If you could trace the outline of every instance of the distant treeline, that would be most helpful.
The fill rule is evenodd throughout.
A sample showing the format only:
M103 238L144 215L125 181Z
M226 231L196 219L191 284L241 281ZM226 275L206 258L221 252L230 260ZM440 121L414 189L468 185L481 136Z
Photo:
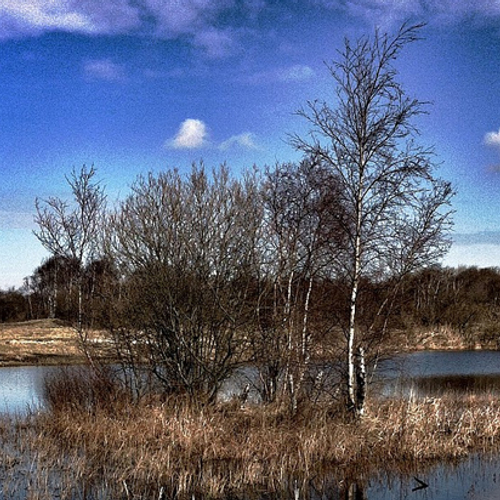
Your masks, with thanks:
M404 329L410 336L415 329L436 329L440 327L448 327L462 335L466 342L500 342L500 268L459 267L455 268L434 266L414 273L405 278L399 299L391 320L393 327ZM77 316L78 305L76 283L77 263L62 257L51 257L36 269L27 280L24 288L0 290L0 322L14 322L51 317L73 322ZM112 263L106 260L95 260L83 271L87 322L95 328L103 328L110 325L111 315L108 300L114 296L118 301L121 287L117 271ZM330 299L322 298L319 306L312 310L317 319L311 318L311 322L319 322L321 317L331 314L332 303L340 299L342 283L323 280L315 286L318 296L329 295ZM363 300L365 313L370 310L370 296L390 285L390 281L386 283L366 283Z

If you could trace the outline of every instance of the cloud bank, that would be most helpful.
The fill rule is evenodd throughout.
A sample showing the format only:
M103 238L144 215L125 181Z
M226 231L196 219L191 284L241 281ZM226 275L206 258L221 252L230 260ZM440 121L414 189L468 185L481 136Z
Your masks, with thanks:
M178 131L174 137L166 141L164 145L166 149L197 149L205 147L214 146L209 140L208 126L202 120L189 118L183 121L180 125ZM256 143L256 139L254 134L250 132L246 132L232 136L215 147L222 151L227 151L234 148L253 149L259 149Z
M453 242L448 254L444 258L442 263L446 266L454 267L465 266L476 266L481 268L496 267L500 267L500 231L483 231L474 233L455 233L452 238Z
M500 245L500 232L496 231L481 231L483 232L469 233L457 233L453 234L453 243L457 245L465 246L470 245Z
M449 252L443 260L443 265L451 267L458 267L462 266L483 268L500 267L500 245L490 244L475 244L466 246L453 244Z
M269 0L174 0L0 0L0 39L34 36L53 31L59 31L95 35L138 34L163 38L173 38L187 35L195 46L203 49L210 57L221 57L238 47L239 30L244 20L256 19L256 14L264 12L266 8L276 9L277 5ZM414 17L423 20L437 19L452 22L466 18L500 20L500 2L490 0L305 0L301 8L307 8L307 4L343 12L352 17L363 18L371 23L382 25ZM278 5L285 12L297 8L297 3L290 0Z
M238 46L239 31L233 27L221 24L220 18L228 14L235 14L258 10L265 5L261 0L185 0L176 0L0 0L0 39L5 39L35 36L48 32L59 31L90 35L138 34L142 36L169 39L187 36L196 47L204 51L210 57L224 57Z
M353 17L360 17L371 23L383 27L412 18L420 20L433 21L444 23L455 23L464 19L485 20L500 20L500 2L489 0L369 0L310 0L316 4L331 9L343 11Z

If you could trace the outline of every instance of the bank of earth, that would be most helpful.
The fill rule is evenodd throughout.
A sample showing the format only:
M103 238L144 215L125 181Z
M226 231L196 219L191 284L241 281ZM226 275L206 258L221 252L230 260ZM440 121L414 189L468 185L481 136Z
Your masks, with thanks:
M33 365L63 365L84 363L87 359L83 352L81 339L76 330L70 323L55 319L40 319L36 320L14 323L0 323L0 366ZM427 330L421 329L410 332L402 332L392 335L387 350L391 352L410 352L420 350L452 350L475 349L498 349L497 343L481 343L468 341L460 334L447 327L441 327ZM106 347L106 333L96 330L85 333L87 342L92 346L93 353L105 358L109 357Z

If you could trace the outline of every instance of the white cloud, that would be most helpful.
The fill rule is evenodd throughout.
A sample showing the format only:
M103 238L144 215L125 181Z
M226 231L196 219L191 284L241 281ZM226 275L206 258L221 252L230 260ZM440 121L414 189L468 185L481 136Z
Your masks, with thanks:
M369 21L374 21L374 23L383 28L386 28L393 23L405 20L412 16L422 16L422 9L421 2L417 0L363 0L359 2L355 1L347 1L345 7L348 13L355 17L363 17Z
M124 32L140 26L140 10L127 0L0 0L0 37L4 38L35 35L45 32L54 31L63 31L92 34L111 34Z
M498 132L489 132L485 134L484 138L484 142L487 146L491 146L495 147L500 148L500 128Z
M194 44L202 49L206 55L213 59L221 58L233 53L236 46L237 46L235 33L230 30L224 30L224 31L213 28L209 28L195 34L194 39Z
M196 149L207 145L208 134L206 125L203 121L196 119L186 119L180 126L176 136L172 139L166 142L166 147L176 149Z
M496 20L500 19L500 2L495 0L375 0L309 0L314 4L337 10L342 10L354 17L361 17L374 24L386 28L394 24L411 18L429 21L436 21L442 23L455 23L467 18L471 19Z
M255 142L255 135L249 132L246 132L241 134L232 136L228 139L220 144L219 147L220 150L226 151L234 147L241 147L247 149L259 149Z
M125 80L126 77L125 72L122 66L115 63L109 59L100 59L98 60L90 60L84 63L84 72L86 77L91 79L102 80L110 82L117 82Z
M28 36L35 36L46 32L61 31L89 34L107 34L111 35L136 32L161 38L174 38L186 35L196 47L200 48L210 57L221 57L232 53L232 49L238 46L236 42L238 33L230 28L223 29L217 28L219 16L229 9L237 8L234 0L147 0L0 0L0 39ZM251 2L242 4L248 10L253 7Z
M173 38L187 35L196 46L202 48L211 57L225 56L233 48L238 47L239 32L233 28L220 29L222 15L226 23L233 12L247 19L253 19L265 9L268 0L149 0L0 0L0 38L31 36L51 31L64 31L89 34L115 34L136 32L166 38ZM361 17L382 26L411 18L426 20L436 19L451 22L466 18L500 20L500 1L494 0L308 0L313 4L341 11L355 17Z
M194 33L206 26L212 26L219 13L233 5L233 0L184 0L180 3L179 0L142 0L141 4L143 11L153 17L155 25L159 33L168 36L175 36L179 34ZM132 0L122 0L125 1L132 2Z
M232 136L226 140L222 141L218 145L213 143L209 139L208 127L202 120L189 118L183 121L180 125L177 134L172 138L167 140L163 146L169 149L196 149L209 146L217 147L220 151L227 151L234 148L238 148L258 150L259 148L256 142L256 136L250 132L246 132Z
M294 65L290 67L279 71L278 72L278 78L285 82L304 81L309 80L315 76L315 72L309 66L305 65Z

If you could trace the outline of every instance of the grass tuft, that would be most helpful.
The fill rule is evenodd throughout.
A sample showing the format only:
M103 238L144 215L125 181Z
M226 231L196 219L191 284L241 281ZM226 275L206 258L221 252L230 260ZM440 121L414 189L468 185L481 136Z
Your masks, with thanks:
M500 407L493 397L443 398L403 400L382 400L368 406L365 418L356 422L350 421L328 406L306 406L293 418L280 406L241 407L235 403L201 406L193 405L186 399L172 396L166 399L153 398L123 403L123 392L119 386L98 378L83 381L77 377L49 382L50 411L37 417L38 445L76 461L81 488L107 488L114 496L158 498L159 494L175 498L243 496L247 492L285 492L293 484L320 483L334 476L339 480L363 471L365 476L380 470L408 470L423 463L464 458L471 453L497 450L500 436Z
M359 421L351 421L339 410L328 406L306 405L293 417L280 405L241 407L237 402L211 405L197 405L182 397L152 397L132 401L111 373L90 374L72 370L50 379L46 384L48 408L45 412L30 414L24 421L0 424L1 472L5 488L18 488L21 478L26 491L31 488L33 498L167 498L190 499L194 496L207 498L252 497L261 494L292 497L294 488L306 489L312 486L318 491L333 484L385 472L410 472L423 464L464 458L472 453L498 451L500 440L500 407L494 397L456 397L401 400L379 400L368 406L365 416Z

